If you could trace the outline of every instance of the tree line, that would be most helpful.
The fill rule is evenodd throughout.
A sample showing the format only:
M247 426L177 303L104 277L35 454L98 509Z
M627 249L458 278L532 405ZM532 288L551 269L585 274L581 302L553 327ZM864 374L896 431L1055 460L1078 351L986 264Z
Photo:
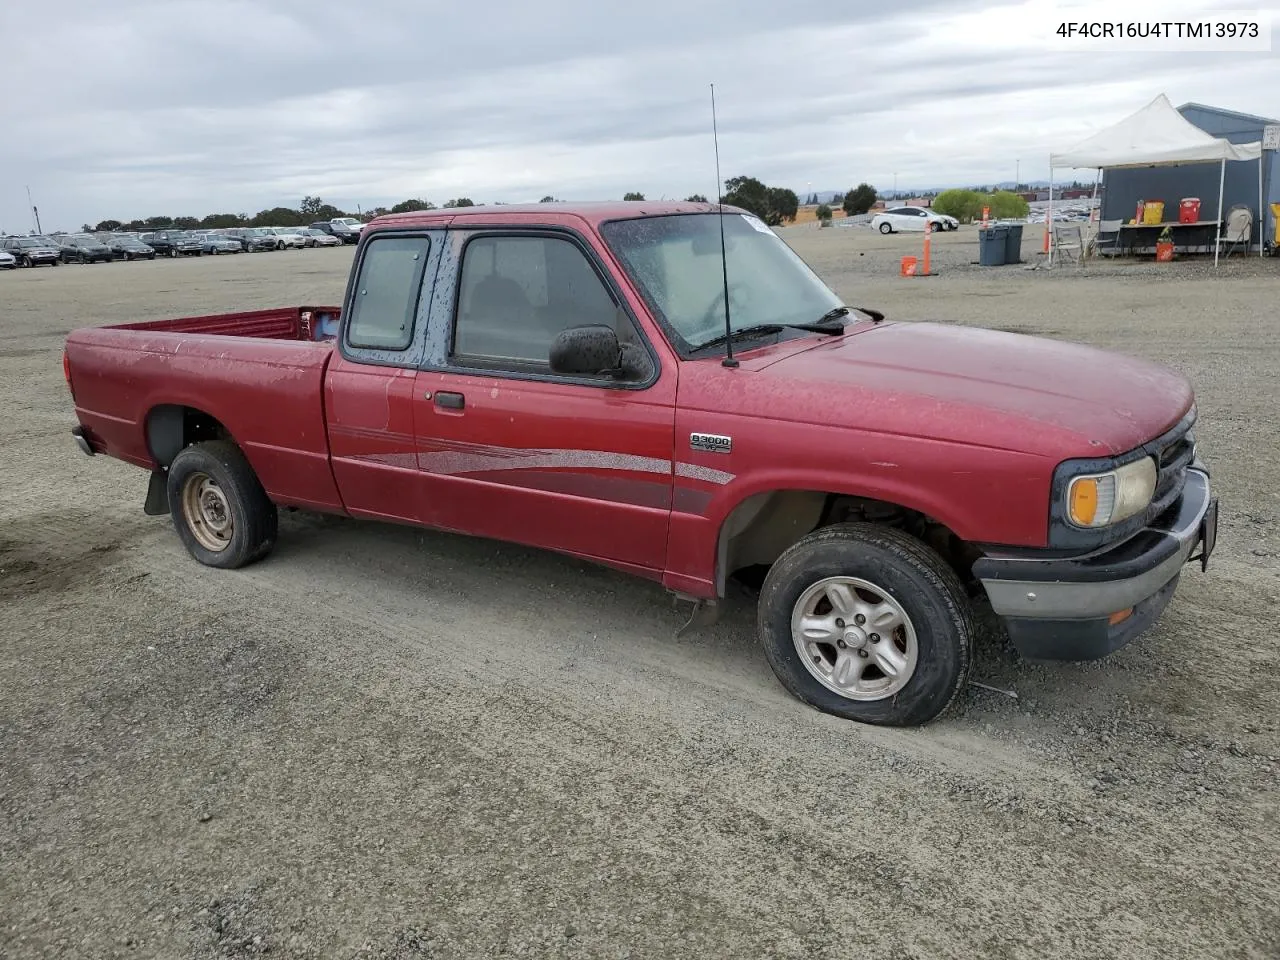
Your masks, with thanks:
M343 210L314 196L306 196L297 208L279 206L263 210L252 216L245 213L215 213L202 216L155 216L125 221L106 218L95 225L83 224L84 232L143 231L163 229L191 230L267 226L293 227L343 217L373 218L387 214L437 210L433 202L420 198L407 199L389 207L380 206L356 213ZM789 188L768 185L755 177L740 176L725 180L725 191L719 199L724 203L748 210L772 227L795 220L800 198ZM875 188L865 182L843 195L842 208L851 215L867 212L878 197ZM443 209L476 206L469 197L459 197L440 204ZM622 198L627 201L644 201L645 195L637 191L627 191ZM690 202L708 202L704 194L692 194L684 199ZM557 197L546 194L540 202L557 202Z
M110 219L100 221L95 227L85 223L82 228L85 232L140 231L164 229L196 230L267 226L298 227L342 217L357 217L367 219L390 213L412 212L436 209L436 205L429 201L417 198L405 200L390 207L379 206L361 213L345 211L323 201L318 197L306 196L297 208L279 206L263 210L252 216L244 213L214 213L203 217L183 216L156 216L126 221ZM443 209L474 206L474 201L465 196L444 202Z
M938 213L955 217L962 222L972 222L981 218L983 208L988 207L991 218L1000 219L1020 219L1027 216L1030 208L1028 202L1019 194L1004 190L998 190L988 193L967 189L951 189L942 191L934 198L932 208Z

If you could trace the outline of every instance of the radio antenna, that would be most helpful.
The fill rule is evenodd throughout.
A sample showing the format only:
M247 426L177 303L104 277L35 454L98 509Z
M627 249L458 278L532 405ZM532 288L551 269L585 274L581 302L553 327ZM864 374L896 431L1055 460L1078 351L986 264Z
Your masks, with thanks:
M716 180L718 204L724 305L726 353L721 366L732 368L739 367L739 362L732 355L732 333L730 312L729 291L727 276L727 259L724 230L723 191L723 184L720 178L720 169L718 147L718 132L716 122L714 83L710 83L713 127L713 140L715 147Z

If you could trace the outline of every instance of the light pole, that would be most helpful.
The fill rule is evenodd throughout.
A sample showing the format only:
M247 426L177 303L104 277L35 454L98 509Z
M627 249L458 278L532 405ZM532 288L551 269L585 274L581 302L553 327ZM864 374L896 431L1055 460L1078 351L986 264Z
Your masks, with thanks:
M1020 178L1020 158L1016 162L1016 168L1017 172L1015 178L1015 190L1019 190L1021 185Z
M896 171L893 176L893 199L897 200L897 181L898 175Z

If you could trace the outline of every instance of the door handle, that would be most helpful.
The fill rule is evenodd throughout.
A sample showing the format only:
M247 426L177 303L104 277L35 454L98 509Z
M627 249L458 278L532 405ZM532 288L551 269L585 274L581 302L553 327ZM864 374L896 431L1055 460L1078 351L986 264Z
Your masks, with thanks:
M440 391L435 394L435 399L436 405L442 408L453 409L463 409L465 402L464 395L460 393Z

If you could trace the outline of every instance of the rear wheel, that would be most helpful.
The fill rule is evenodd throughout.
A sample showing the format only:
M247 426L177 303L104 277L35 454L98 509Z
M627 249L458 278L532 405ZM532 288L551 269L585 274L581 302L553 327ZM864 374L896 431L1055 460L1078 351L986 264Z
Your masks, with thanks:
M892 233L892 226L887 222L882 222L878 228L880 233L886 235Z
M172 518L180 538L190 554L202 564L225 569L238 568L253 562L268 554L275 543L278 521L277 509L267 496L253 470L238 447L229 441L210 441L187 447L178 454L168 470L167 489Z
M902 726L926 723L948 707L966 680L974 631L968 599L955 573L937 553L902 531L865 523L845 523L821 529L793 545L774 563L764 582L759 601L758 630L767 658L783 685L798 698L825 712L870 724Z

